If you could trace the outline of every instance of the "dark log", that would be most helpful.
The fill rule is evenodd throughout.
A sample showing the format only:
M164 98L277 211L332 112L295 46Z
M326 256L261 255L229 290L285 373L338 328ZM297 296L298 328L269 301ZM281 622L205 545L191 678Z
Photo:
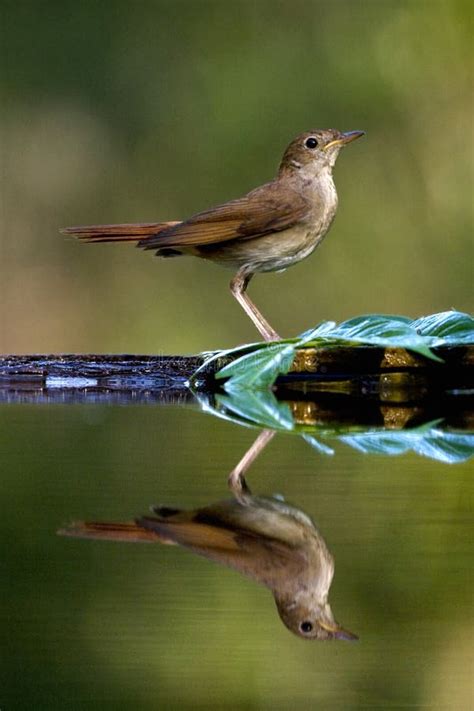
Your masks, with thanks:
M150 400L156 402L187 402L193 398L186 383L205 362L209 354L187 356L115 355L94 355L63 354L59 355L0 355L0 401L17 402L21 401L48 402L54 401L123 402ZM439 363L400 349L386 349L367 346L345 347L304 348L298 351L291 372L277 381L277 385L291 389L298 401L298 393L323 392L341 393L358 397L370 397L387 402L420 401L441 393L468 394L474 392L474 349L470 347L436 349L445 362ZM199 390L211 392L219 387L213 376L230 358L221 356L200 371Z

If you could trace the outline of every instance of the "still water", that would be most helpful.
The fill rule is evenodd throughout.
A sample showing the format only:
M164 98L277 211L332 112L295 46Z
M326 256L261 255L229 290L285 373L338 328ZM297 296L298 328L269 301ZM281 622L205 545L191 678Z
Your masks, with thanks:
M295 433L278 432L251 465L245 477L256 495L278 494L312 518L334 561L336 570L328 598L335 619L360 640L307 641L293 634L281 623L271 593L265 586L178 546L80 539L55 534L75 521L130 521L148 513L151 505L196 509L230 497L226 479L261 431L214 417L190 405L71 403L29 403L1 406L3 588L0 705L2 711L21 709L376 709L380 708L467 709L472 708L472 459L448 463L407 451L396 456L366 453L336 438L317 449Z

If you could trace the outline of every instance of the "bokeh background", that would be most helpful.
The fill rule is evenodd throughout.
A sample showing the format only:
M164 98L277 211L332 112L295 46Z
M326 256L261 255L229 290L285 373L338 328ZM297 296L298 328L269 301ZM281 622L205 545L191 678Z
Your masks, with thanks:
M4 352L193 352L254 339L257 335L227 290L230 272L195 259L159 260L125 245L82 246L58 234L59 227L74 224L179 219L248 191L273 177L285 146L297 133L315 126L367 130L367 137L342 153L335 172L341 206L329 238L312 258L282 274L256 277L249 291L277 330L285 335L296 334L325 318L343 319L366 312L402 313L413 316L450 308L472 310L472 110L471 3L462 1L237 1L65 1L2 1L2 187L3 210L0 243L0 349Z

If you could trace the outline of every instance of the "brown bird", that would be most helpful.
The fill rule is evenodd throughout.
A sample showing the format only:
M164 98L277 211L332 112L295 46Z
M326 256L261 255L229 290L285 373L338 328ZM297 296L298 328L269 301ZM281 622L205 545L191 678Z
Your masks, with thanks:
M207 558L232 568L266 586L272 591L280 617L286 626L297 635L306 639L328 640L332 639L355 640L357 636L341 628L334 618L327 598L334 572L334 562L320 533L306 514L274 497L257 497L252 495L242 474L273 435L272 431L264 430L229 477L229 485L234 495L233 499L221 501L203 508L187 511L166 507L153 507L154 516L144 516L131 523L77 522L57 533L64 535L85 538L131 542L157 542L181 545Z
M253 275L259 272L281 271L309 256L323 239L330 227L336 213L338 201L332 171L340 150L343 146L364 135L362 131L341 132L334 129L307 131L293 140L285 151L276 178L240 198L199 213L184 221L133 224L101 225L69 227L61 231L88 242L115 242L132 241L145 250L154 250L156 255L163 257L191 255L212 261L237 271L230 283L230 290L266 341L279 340L278 335L247 295L246 290Z

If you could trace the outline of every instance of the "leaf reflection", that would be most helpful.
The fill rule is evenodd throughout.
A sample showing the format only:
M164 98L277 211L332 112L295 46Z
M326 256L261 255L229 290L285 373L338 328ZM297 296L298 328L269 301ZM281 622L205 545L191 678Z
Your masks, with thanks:
M410 452L442 462L451 464L465 461L474 455L474 432L453 430L442 417L410 427L410 408L383 405L384 421L390 424L379 426L365 425L354 420L346 422L337 419L337 411L324 419L324 411L319 418L308 419L307 413L312 411L310 401L278 400L275 393L269 390L237 390L216 395L211 399L201 394L198 397L201 407L207 412L219 417L246 426L268 427L301 435L318 452L329 455L335 452L328 444L320 442L320 438L340 441L363 453L393 456ZM319 412L316 406L313 411Z

